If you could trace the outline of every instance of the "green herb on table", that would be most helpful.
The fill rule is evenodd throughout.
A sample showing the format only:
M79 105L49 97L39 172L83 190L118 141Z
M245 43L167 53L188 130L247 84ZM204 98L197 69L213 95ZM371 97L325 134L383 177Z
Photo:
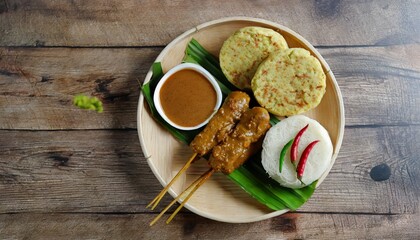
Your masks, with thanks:
M96 97L89 97L85 95L79 94L74 97L73 102L74 105L82 109L94 110L100 113L103 112L103 105L101 101Z

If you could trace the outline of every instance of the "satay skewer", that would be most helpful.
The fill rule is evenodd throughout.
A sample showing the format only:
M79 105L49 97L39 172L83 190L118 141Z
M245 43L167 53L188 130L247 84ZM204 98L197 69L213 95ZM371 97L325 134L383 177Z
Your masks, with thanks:
M238 91L234 91L227 96L222 106L212 118L203 130L203 131L198 134L190 144L190 146L194 153L187 162L167 185L146 207L147 208L152 206L152 210L157 206L163 197L175 181L188 169L192 162L197 159L198 156L203 156L210 152L213 148L215 146L226 138L230 134L244 112L248 110L250 98L246 93Z
M225 174L230 174L241 165L260 148L261 140L266 132L270 127L270 117L268 113L264 108L258 107L254 107L254 108L244 113L240 121L236 126L234 131L225 139L225 141L214 147L209 162L208 162L211 168L197 179L180 194L149 224L152 225L159 220L164 213L187 192L192 188L192 189L175 211L171 215L165 223L169 223L186 203L200 186L206 182L215 171L220 171Z

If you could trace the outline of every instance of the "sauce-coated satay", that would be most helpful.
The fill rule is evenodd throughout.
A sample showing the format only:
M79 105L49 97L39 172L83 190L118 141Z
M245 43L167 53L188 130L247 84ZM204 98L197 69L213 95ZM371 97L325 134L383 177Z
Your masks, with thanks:
M250 98L246 93L238 91L234 91L227 96L223 104L206 126L193 140L190 145L194 153L193 155L178 172L168 184L164 188L146 207L151 207L152 211L156 207L170 187L182 173L186 171L193 162L197 159L197 155L201 157L205 155L213 149L213 147L222 141L232 132L234 127L241 117L243 113L249 109L249 104Z
M250 97L246 93L238 91L230 93L226 98L222 106L212 118L206 126L194 139L190 144L190 146L193 150L196 153L200 156L203 156L212 150L216 145L224 140L232 131L236 124L239 120L244 112L248 110L249 106Z
M229 174L244 163L255 151L255 145L264 135L270 127L270 117L268 111L261 107L254 107L243 114L239 122L236 126L232 134L231 134L220 144L214 147L209 162L209 164L212 168L225 174Z
M261 141L267 131L270 127L270 117L268 112L264 108L258 107L254 107L243 114L239 122L232 133L228 135L226 139L221 143L213 148L212 154L209 161L210 169L203 174L172 201L150 224L151 226L158 221L161 216L177 201L185 194L188 192L188 194L177 208L168 219L165 223L169 223L191 197L197 189L208 180L215 171L220 171L228 175L241 165L251 156L259 150L261 146Z

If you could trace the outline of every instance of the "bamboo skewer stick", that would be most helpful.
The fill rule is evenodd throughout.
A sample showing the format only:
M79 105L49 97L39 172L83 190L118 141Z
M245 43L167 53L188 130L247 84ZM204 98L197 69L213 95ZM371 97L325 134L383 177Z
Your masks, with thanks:
M196 158L197 154L198 153L194 153L191 157L186 163L179 171L176 175L161 192L145 207L148 208L152 205L151 210L154 210L161 200L166 193L179 176L188 169L195 158Z
M166 222L166 224L170 223L171 221L182 208L185 204L192 196L197 189L207 181L210 176L214 173L215 170L212 168L205 173L199 178L201 179L195 186L188 195L182 202L178 207L171 215Z
M203 174L192 183L182 192L169 204L168 205L168 206L164 208L160 214L153 220L152 221L149 225L151 226L155 224L171 206L177 202L183 195L198 184L212 169L209 170Z

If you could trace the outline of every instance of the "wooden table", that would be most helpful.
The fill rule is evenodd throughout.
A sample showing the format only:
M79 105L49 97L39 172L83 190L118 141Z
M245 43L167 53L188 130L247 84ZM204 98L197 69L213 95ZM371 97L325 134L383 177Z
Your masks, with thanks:
M365 239L419 239L420 158L420 1L414 1L213 1L66 1L32 1L2 0L0 7L0 239L178 239ZM144 209L146 205L162 188L150 170L140 147L136 127L136 115L139 87L154 60L162 49L177 36L199 24L227 16L244 16L262 18L287 26L308 39L326 59L336 77L344 98L346 125L343 145L332 171L311 199L297 211L259 222L242 224L230 224L213 221L183 210L170 225L147 226L157 213ZM79 93L97 96L103 101L105 110L102 114L78 109L71 104L73 96ZM171 197L165 197L163 205L169 203Z

